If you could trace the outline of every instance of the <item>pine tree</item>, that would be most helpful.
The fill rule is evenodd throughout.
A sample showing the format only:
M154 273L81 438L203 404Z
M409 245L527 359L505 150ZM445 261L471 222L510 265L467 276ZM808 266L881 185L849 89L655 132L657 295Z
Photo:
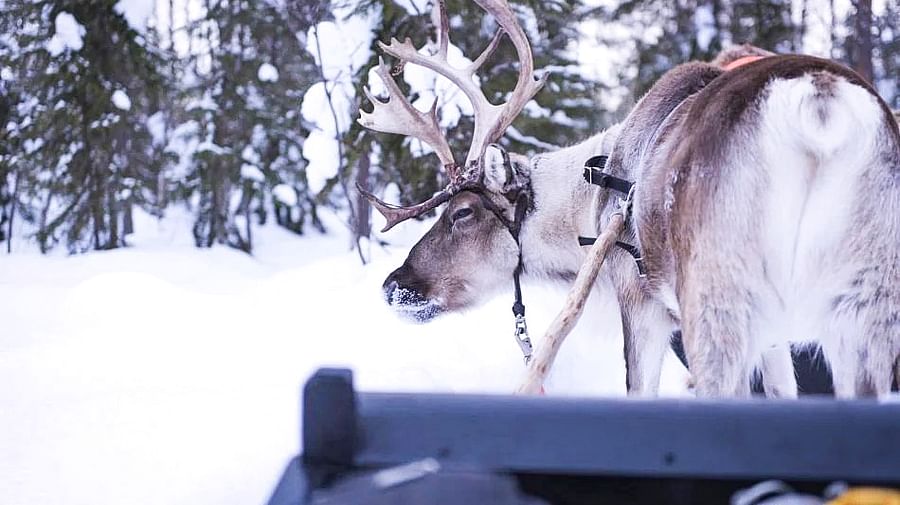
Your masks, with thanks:
M156 71L160 62L146 46L146 40L129 27L124 18L114 10L115 1L77 2L58 2L12 0L5 7L2 24L4 31L16 34L15 58L9 62L17 95L17 109L21 115L17 124L16 181L20 213L37 228L36 236L43 252L63 240L70 252L125 246L131 206L144 203L139 189L143 180L154 175L156 168L149 162L150 136L146 128L144 111L154 103L156 93L162 84Z
M13 48L4 43L0 48L0 243L6 241L8 252L11 248L12 226L14 221L16 194L16 162L13 156L15 150L14 145L18 136L16 131L18 123L15 106L16 102L15 98L11 93L11 86L5 82L13 76L6 65L14 54Z
M900 4L893 2L886 2L884 14L875 18L874 23L877 35L874 37L875 49L878 64L875 69L875 83L884 98L894 110L900 110Z
M722 49L732 44L750 43L775 52L793 52L800 27L795 27L791 18L791 0L680 0L676 2L657 0L626 0L605 14L607 20L630 29L634 36L626 41L609 40L614 44L634 47L632 65L626 65L620 75L620 82L632 89L632 99L623 104L626 110L657 81L662 74L681 63L694 60L709 61ZM637 68L637 76L631 76L632 68Z
M252 223L265 223L270 208L274 208L276 221L291 230L301 234L307 221L318 225L315 208L317 203L307 189L300 152L305 135L297 116L303 91L308 88L311 63L291 31L283 8L268 3L245 0L209 2L203 23L209 35L209 53L198 56L209 61L209 69L199 71L193 91L195 99L188 116L195 121L201 144L194 157L192 169L185 175L183 184L197 201L194 236L197 246L209 247L217 243L252 251Z
M732 0L729 29L734 43L749 43L774 52L783 53L791 53L795 48L796 35L799 31L799 27L795 27L791 18L791 0Z
M848 19L848 24L850 28L850 33L845 42L848 64L870 83L874 83L875 79L873 64L873 17L871 0L852 0L853 9Z

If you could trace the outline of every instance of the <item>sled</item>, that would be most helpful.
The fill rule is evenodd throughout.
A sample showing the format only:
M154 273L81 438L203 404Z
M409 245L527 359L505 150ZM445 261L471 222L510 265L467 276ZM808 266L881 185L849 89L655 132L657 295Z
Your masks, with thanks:
M480 503L478 496L492 496L491 503L727 503L735 491L769 479L781 479L797 489L820 495L825 486L838 480L853 484L900 488L900 403L882 403L872 400L839 401L823 398L784 401L761 399L718 401L694 399L679 400L589 399L492 395L466 395L356 392L349 369L321 369L310 378L303 391L302 453L290 462L268 503L272 505L319 503ZM509 501L497 500L504 492L510 495Z

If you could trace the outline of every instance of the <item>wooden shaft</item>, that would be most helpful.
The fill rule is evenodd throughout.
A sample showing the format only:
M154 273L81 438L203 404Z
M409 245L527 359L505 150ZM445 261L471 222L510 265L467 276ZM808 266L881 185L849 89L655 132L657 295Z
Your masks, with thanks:
M618 212L613 214L607 226L591 247L585 260L580 268L573 286L568 295L564 306L548 328L527 370L525 379L515 393L519 394L538 394L550 370L562 343L580 318L587 300L600 269L610 249L616 242L624 227L624 216Z

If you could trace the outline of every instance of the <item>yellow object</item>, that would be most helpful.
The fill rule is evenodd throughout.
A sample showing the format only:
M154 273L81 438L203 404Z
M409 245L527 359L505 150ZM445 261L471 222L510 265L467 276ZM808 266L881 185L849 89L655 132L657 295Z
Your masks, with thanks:
M829 502L828 505L900 505L900 491L883 488L862 488L852 488L837 498Z

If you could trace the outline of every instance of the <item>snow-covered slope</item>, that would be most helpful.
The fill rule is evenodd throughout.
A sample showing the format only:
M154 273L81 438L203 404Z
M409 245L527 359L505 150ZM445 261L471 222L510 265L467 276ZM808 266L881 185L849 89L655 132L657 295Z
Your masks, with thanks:
M505 393L513 389L524 367L512 336L511 293L465 314L444 316L428 325L412 324L393 315L382 301L379 284L388 272L400 264L409 245L427 225L410 222L389 237L405 244L387 249L371 246L372 263L364 267L349 249L340 224L330 217L331 235L298 238L273 227L257 231L255 257L223 248L202 251L191 246L188 218L170 217L160 224L144 215L129 249L68 257L20 253L0 258L0 432L0 497L7 504L67 503L80 504L195 504L260 503L266 499L287 460L299 451L299 393L304 380L320 365L353 367L359 388L371 390L426 390ZM619 322L611 307L589 313L564 346L547 390L554 395L621 395L625 391ZM524 285L532 335L537 341L564 298L564 288ZM683 390L684 377L679 365L669 362L664 388L671 395Z

